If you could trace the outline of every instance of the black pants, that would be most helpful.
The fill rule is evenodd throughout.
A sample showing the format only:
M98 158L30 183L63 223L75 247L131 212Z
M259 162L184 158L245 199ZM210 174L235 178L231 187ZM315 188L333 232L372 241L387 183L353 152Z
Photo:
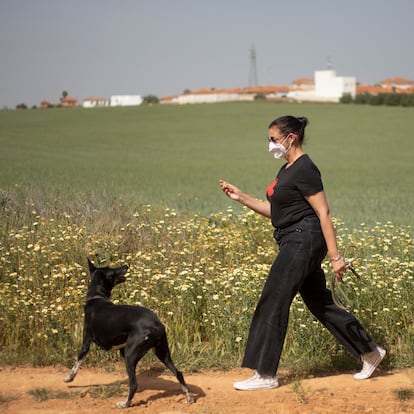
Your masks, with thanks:
M316 318L353 354L358 358L363 353L372 351L375 346L368 334L353 315L340 308L333 302L330 290L326 289L326 280L321 264L327 254L327 249L318 218L315 216L306 218L285 229L276 230L274 235L279 247L279 253L271 268L253 317L251 324L242 366L248 368L254 369L263 375L275 375L278 367L287 330L290 307L295 295L299 292L305 304Z

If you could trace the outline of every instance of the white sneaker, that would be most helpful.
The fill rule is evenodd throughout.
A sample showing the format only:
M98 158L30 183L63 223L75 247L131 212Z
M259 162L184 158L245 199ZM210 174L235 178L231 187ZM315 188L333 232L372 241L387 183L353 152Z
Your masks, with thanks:
M375 350L371 352L365 353L361 356L361 361L362 359L363 365L362 370L354 375L355 380L361 380L366 379L370 377L386 355L386 350L382 348L377 345Z
M279 385L278 381L275 377L271 376L263 376L256 372L251 378L246 380L234 383L233 387L237 390L253 390L270 389L277 388Z

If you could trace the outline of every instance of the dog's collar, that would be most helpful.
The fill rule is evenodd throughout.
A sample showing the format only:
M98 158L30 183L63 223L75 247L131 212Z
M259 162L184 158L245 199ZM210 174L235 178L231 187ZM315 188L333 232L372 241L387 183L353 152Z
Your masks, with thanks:
M107 298L99 295L96 295L92 297L86 299L86 302L88 302L95 299L101 299L105 301L111 301Z

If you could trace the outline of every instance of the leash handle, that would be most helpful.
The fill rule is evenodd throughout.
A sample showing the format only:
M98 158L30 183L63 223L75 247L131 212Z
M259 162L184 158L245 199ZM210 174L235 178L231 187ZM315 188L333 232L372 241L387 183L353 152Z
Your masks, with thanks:
M361 276L360 276L352 265L352 261L353 262L357 259L355 258L351 258L349 259L345 258L344 260L347 267L347 269L348 269L353 273L356 278L360 280L361 278Z
M354 308L354 303L349 297L344 290L341 285L345 286L346 288L351 289L351 287L343 279L342 282L338 281L336 275L333 273L331 277L331 290L332 298L335 304L340 308L348 312L352 312ZM356 258L343 258L346 265L346 270L350 270L355 277L359 280L361 280L361 276L359 274L352 265ZM339 292L343 300L340 300L338 296Z

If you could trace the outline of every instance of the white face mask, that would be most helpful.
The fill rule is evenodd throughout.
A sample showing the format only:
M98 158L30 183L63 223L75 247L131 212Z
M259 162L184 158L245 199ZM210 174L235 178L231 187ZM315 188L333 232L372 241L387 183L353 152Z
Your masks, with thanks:
M282 144L287 138L287 137L280 143L276 143L272 141L269 142L269 149L267 150L273 154L274 158L279 159L283 158L291 148L292 144L290 144L287 149Z

